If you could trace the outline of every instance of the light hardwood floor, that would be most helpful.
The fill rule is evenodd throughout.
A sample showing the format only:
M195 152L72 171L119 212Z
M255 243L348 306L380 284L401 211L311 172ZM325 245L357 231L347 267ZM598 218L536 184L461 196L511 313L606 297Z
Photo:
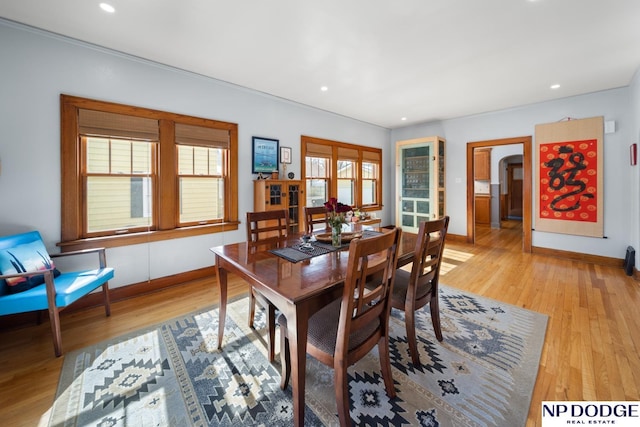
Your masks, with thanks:
M622 268L607 267L541 255L523 254L521 250L521 223L509 221L501 231L478 227L476 244L447 243L441 282L451 286L546 314L550 316L527 426L540 426L542 401L593 400L640 400L640 283L625 275ZM45 422L47 412L52 404L63 358L54 358L49 324L46 320L43 324L0 333L0 424L8 426L34 426ZM70 351L208 306L218 301L214 278L189 283L148 295L114 303L111 318L106 318L101 307L61 315L64 351ZM246 285L240 279L231 279L230 296L248 291Z

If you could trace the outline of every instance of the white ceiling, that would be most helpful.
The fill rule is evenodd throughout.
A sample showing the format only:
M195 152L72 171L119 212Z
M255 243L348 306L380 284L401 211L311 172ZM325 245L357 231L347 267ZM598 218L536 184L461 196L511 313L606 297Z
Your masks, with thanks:
M99 9L100 0L0 0L0 17L147 59L388 128L503 109L558 98L627 86L640 65L640 0L282 0L217 1L213 0L103 0L113 5L117 11L111 15ZM555 83L562 85L557 91L549 88Z

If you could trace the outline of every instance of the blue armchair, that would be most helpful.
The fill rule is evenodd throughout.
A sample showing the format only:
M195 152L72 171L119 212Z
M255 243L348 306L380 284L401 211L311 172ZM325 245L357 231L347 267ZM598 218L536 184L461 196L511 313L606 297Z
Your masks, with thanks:
M106 256L104 248L82 250L49 255L38 231L0 237L0 316L48 309L54 344L55 356L62 355L62 347L59 314L61 310L100 286L102 286L106 316L110 316L110 302L108 281L114 277L114 269L106 267ZM97 269L71 272L59 272L51 259L88 253L97 253L99 265Z

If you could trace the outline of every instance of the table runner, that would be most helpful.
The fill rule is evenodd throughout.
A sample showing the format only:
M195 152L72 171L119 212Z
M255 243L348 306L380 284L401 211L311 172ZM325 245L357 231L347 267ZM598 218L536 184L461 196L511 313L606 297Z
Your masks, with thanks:
M301 243L287 247L268 250L272 253L294 263L331 252L348 248L350 242L345 242L339 247L334 247L330 244L316 241L310 241L309 243L312 247L306 247ZM362 230L362 238L367 238L382 234L382 232L373 230Z
M309 242L311 248L303 247L303 244L298 244L288 247L274 249L268 250L272 253L294 263L331 252L341 249L331 246L332 245L318 242Z

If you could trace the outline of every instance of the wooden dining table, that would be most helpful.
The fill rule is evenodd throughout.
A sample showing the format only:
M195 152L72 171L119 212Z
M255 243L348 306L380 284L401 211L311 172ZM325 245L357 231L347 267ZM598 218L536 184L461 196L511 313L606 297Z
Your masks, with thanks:
M218 349L222 349L227 305L227 277L229 273L239 276L265 296L287 318L288 334L290 345L291 375L294 426L304 426L306 357L306 349L309 317L329 302L341 296L348 262L348 250L339 250L296 262L291 262L271 252L276 246L261 246L249 248L246 241L209 248L215 256L215 265L220 297L218 336ZM402 266L412 261L416 238L415 234L403 233L399 255L398 266ZM280 243L277 248L299 246L301 234L292 234L288 240ZM361 228L356 225L352 230L356 232ZM385 232L385 228L375 228L375 230Z

